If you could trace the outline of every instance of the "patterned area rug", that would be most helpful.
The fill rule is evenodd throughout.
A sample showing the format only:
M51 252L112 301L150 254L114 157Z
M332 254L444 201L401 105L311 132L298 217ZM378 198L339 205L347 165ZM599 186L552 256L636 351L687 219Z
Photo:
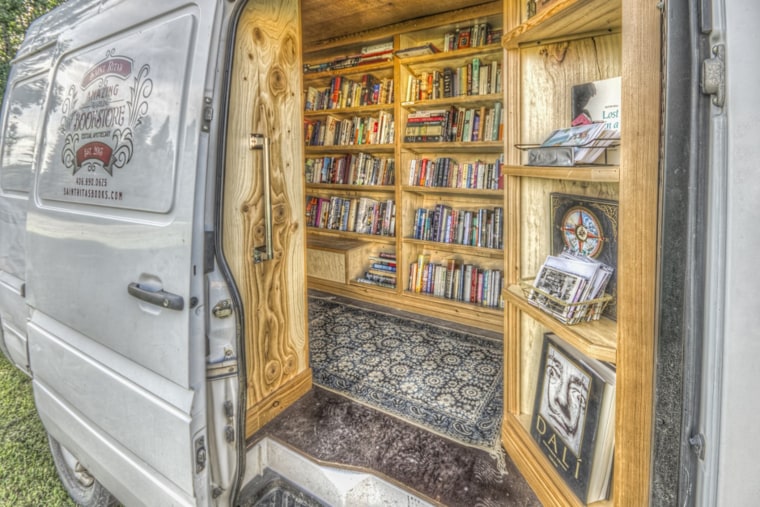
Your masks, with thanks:
M309 300L309 330L312 366L315 383L392 414L461 443L492 450L498 441L502 409L502 344L498 341L425 323L312 296Z

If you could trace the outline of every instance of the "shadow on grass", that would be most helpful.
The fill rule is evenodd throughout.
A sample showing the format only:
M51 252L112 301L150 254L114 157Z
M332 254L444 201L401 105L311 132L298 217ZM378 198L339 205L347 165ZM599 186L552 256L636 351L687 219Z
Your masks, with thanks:
M74 506L58 478L49 449L46 434L35 408L32 392L31 380L13 365L0 352L0 478L0 506Z

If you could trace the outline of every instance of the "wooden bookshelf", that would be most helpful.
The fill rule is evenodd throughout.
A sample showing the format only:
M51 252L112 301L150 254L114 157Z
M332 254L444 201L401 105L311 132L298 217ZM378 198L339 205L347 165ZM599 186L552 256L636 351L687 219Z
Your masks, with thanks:
M528 19L524 2L504 0L505 31L503 42L506 53L508 81L505 98L508 117L505 156L507 227L505 309L505 409L502 430L502 443L545 505L582 505L532 438L530 428L538 376L541 342L546 331L555 333L588 356L616 365L616 424L614 468L609 500L594 505L648 505L650 492L650 471L655 290L659 129L659 57L660 29L658 14L638 0L558 0ZM533 277L551 249L550 231L552 217L547 200L552 191L617 200L620 207L617 270L617 321L607 319L569 326L528 303L519 281ZM621 163L615 166L535 167L524 165L526 157L520 146L540 143L552 129L569 126L571 85L622 75L622 118Z
M407 185L409 163L413 158L448 157L462 163L481 161L496 162L505 148L502 140L403 143L403 132L407 116L415 112L441 108L490 108L503 101L503 92L494 88L487 93L469 94L409 101L405 99L407 81L412 75L444 68L465 66L474 59L502 64L503 49L499 40L487 42L483 31L482 44L428 55L398 58L386 64L360 65L350 68L304 73L304 93L310 87L325 87L337 76L355 81L370 73L378 79L393 77L394 81L394 99L392 103L304 112L305 120L316 120L328 114L338 118L375 115L382 111L392 112L395 124L394 142L389 144L357 145L305 146L305 158L365 152L379 157L392 156L395 161L395 181L393 186L306 184L306 195L383 198L394 200L396 205L396 223L393 237L359 235L354 232L307 228L313 260L307 260L310 287L455 321L465 322L497 332L503 329L503 309L443 298L417 292L409 284L410 269L421 255L429 256L433 263L453 259L463 264L468 263L488 272L504 269L504 250L452 243L425 241L413 238L413 219L416 208L444 203L465 211L503 207L503 190L415 186ZM455 33L457 29L475 25L500 29L503 21L500 2L491 2L475 7L471 7L374 30L368 36L372 45L392 41L395 50L431 43L442 49L445 33ZM364 253L392 248L397 256L397 287L392 289L359 283L341 267L348 261L346 255L332 251L325 245L335 241L361 242L363 246L355 249ZM341 40L328 41L311 50L304 49L304 62L313 66L349 54L359 54L369 43L349 36ZM323 262L332 268L318 269L319 262Z

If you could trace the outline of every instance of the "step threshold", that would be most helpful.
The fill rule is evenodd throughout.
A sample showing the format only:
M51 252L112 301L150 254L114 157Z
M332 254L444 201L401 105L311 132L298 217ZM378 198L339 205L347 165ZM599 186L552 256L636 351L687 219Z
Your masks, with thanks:
M407 490L368 472L344 469L319 464L308 457L268 437L262 439L249 449L246 454L246 469L243 488L239 504L252 507L258 504L257 498L271 494L264 488L271 488L280 477L286 483L277 483L286 488L288 482L297 489L286 493L301 498L301 504L311 507L321 504L334 507L381 506L430 507L434 505Z

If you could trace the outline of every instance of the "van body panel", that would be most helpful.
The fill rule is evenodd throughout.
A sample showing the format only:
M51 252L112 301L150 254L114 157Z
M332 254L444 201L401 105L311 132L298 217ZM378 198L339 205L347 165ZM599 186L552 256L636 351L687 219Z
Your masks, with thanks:
M209 62L210 49L218 32L217 2L172 1L149 4L138 2L107 2L98 6L105 11L68 28L59 35L38 161L26 223L26 302L32 310L27 329L35 400L48 433L73 453L107 489L128 503L148 502L153 505L205 504L208 486L205 371L204 204L206 173L209 135L203 128L204 99L209 92L204 85L217 64Z
M192 490L192 478L185 465L192 457L187 443L190 439L190 427L193 393L182 388L147 370L127 361L109 349L97 345L72 330L64 329L35 311L29 329L30 350L34 359L35 387L44 387L47 394L76 413L79 419L97 422L98 430L106 435L120 435L119 444L133 453L186 491ZM142 424L130 424L130 431L124 432L125 422L132 421L135 414L151 414L151 418ZM48 403L37 402L42 408ZM45 331L40 325L55 332Z
M29 196L32 186L35 159L41 135L41 125L49 84L49 74L53 59L54 45L48 45L14 61L3 107L3 123L0 132L0 167L0 239L0 341L0 348L7 353L15 364L28 373L29 363L25 329L28 312L25 301L26 267L26 227Z
M90 421L82 417L69 405L65 404L57 394L35 380L34 384L35 400L38 404L38 412L48 432L56 438L60 444L69 449L88 470L97 470L97 479L103 484L107 484L110 492L118 498L123 505L136 506L173 505L201 505L186 491L181 490L127 448L107 436ZM130 486L139 483L139 490Z

